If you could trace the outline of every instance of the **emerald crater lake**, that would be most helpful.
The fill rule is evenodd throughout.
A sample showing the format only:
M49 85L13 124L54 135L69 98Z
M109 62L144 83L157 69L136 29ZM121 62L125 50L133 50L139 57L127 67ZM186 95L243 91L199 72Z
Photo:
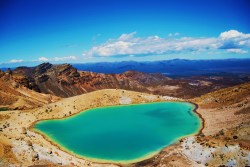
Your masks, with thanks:
M51 141L57 145L62 149L79 157L92 160L99 162L122 163L128 163L137 162L148 158L154 155L167 146L179 140L180 138L198 133L202 126L202 122L198 115L194 111L196 106L187 102L158 102L156 103L139 104L116 106L112 106L90 109L70 117L62 119L50 120L45 120L37 122L33 127L34 130L46 136Z

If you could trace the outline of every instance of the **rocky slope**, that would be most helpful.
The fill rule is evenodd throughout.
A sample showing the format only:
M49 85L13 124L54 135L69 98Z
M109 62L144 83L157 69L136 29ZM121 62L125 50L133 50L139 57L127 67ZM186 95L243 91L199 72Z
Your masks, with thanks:
M237 108L246 108L249 100L250 100L250 82L232 87L222 89L212 92L206 94L198 98L195 98L194 101L195 103L202 104L203 107L214 108L220 108L218 109L234 107Z
M45 104L46 104L57 101L61 98L48 94L38 93L38 92L31 90L15 81L12 76L8 71L4 73L0 71L0 111L2 110L17 109L29 109L39 107Z
M157 95L166 95L188 99L189 98L197 97L206 93L223 88L239 84L250 81L250 77L248 76L235 75L229 76L200 76L185 78L171 79L161 74L157 73L152 74L150 73L145 73L134 71L129 71L119 74L107 74L83 71L78 71L71 65L67 64L57 65L53 65L49 63L44 63L35 67L19 67L12 71L8 69L5 73L11 76L15 82L37 92L49 94L62 97L69 97L101 89L123 89L156 94Z
M165 81L171 80L170 79L161 74L149 74L132 71L128 71L122 74L106 74L82 71L78 71L69 64L57 65L53 65L48 63L44 63L34 68L23 67L19 67L14 70L10 74L17 83L35 91L44 93L51 94L62 97L69 97L93 91L95 90L111 88L114 89L122 89L135 90L145 92L152 92L147 88L150 86L155 86L159 85Z

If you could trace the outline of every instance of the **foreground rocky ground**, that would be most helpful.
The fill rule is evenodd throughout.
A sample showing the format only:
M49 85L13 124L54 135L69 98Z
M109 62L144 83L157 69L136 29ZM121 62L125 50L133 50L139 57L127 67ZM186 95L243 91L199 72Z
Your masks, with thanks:
M200 113L204 120L204 128L200 134L182 139L173 145L166 148L154 157L139 163L127 165L128 166L185 166L245 166L250 165L250 94L250 83L216 91L194 99L188 100L199 105L197 112ZM67 153L61 150L42 136L32 131L30 127L35 121L45 119L61 118L69 116L90 108L102 106L113 105L136 103L143 103L157 101L162 101L183 100L166 96L161 96L122 90L108 89L85 94L69 98L62 99L56 102L42 104L42 106L37 108L24 110L17 110L0 112L0 166L34 166L38 165L65 166L117 166L117 164L102 164L81 159Z

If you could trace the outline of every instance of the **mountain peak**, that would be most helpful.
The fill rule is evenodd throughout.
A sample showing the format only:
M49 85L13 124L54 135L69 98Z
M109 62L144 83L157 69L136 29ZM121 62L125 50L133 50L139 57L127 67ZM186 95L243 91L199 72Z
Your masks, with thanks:
M51 63L43 63L39 65L35 68L35 72L38 74L40 74L44 73L53 66Z

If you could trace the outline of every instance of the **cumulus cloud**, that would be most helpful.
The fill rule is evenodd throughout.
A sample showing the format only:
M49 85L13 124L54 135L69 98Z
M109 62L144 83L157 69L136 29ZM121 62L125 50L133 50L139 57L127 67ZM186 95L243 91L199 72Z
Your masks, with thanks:
M224 40L226 40L236 38L242 38L240 39L249 38L250 36L250 34L245 34L236 30L231 30L224 32L220 34L220 38Z
M200 37L193 38L191 37L176 37L180 33L170 34L168 35L172 37L162 38L158 36L150 36L145 38L135 37L136 31L129 34L122 34L119 38L115 39L111 39L101 45L92 47L89 51L83 53L84 56L89 57L95 57L99 56L103 57L114 56L127 56L134 55L132 56L159 55L171 53L182 53L208 51L224 50L230 53L247 53L245 49L250 49L250 34L246 34L239 32L235 30L231 30L222 33L217 37L206 37L208 38Z
M14 59L9 61L11 63L19 63L24 61L21 59Z
M73 60L77 60L77 57L75 56L69 56L67 57L56 57L52 59L55 61L66 61Z
M122 34L119 38L119 40L127 40L133 38L136 33L137 32L133 32L129 34Z
M219 37L221 41L221 44L220 49L232 49L249 48L250 46L250 34L245 34L241 32L239 32L235 30L231 30L229 31L228 31L221 33Z
M248 53L248 51L247 50L237 49L227 49L227 52L231 53L242 54Z
M50 58L50 59L45 57L41 57L37 60L45 62L48 61L57 61L55 62L60 61L64 61L77 60L77 57L75 56L68 56L64 57L58 57Z
M49 59L45 57L41 57L37 59L40 61L44 61L43 62L50 60Z
M93 47L91 50L85 53L84 54L88 56L108 56L135 55L133 56L139 55L162 54L166 53L170 53L184 51L194 51L205 50L210 48L217 47L215 38L182 38L178 39L168 38L162 38L158 36L150 36L146 38L138 38L134 37L135 33L134 32L130 34L122 34L118 39L114 40L110 40L103 44L98 46Z

